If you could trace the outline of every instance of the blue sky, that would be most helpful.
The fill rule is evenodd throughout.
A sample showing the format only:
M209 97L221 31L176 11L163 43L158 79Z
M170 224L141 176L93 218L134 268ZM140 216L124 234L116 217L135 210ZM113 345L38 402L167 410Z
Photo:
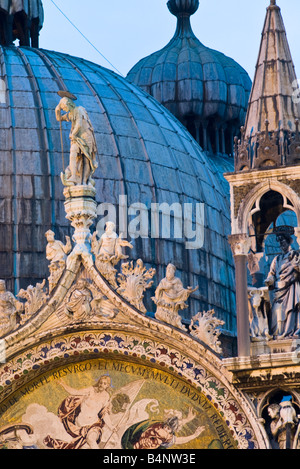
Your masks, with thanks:
M176 19L169 11L166 5L167 0L84 0L54 0L56 4L90 41L111 63L125 77L131 67L141 59L165 46L173 36L176 25ZM191 19L194 32L200 41L208 47L216 49L233 58L244 67L253 79L265 15L269 0L200 0L200 8ZM45 24L40 36L40 47L63 52L82 57L109 68L114 69L74 28L58 10L50 0L43 0L45 15ZM300 0L276 0L281 8L297 75L300 79Z

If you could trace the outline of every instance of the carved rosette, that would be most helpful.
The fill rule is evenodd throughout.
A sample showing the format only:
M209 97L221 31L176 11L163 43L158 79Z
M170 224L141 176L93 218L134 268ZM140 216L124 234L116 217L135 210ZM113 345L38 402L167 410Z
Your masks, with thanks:
M95 188L89 185L90 186L76 186L66 187L64 190L64 195L66 199L65 204L66 218L70 221L72 226L75 230L73 237L73 239L76 244L71 254L71 257L75 255L87 255L91 256L91 235L90 228L96 216L97 205L95 199L96 192Z
M230 235L228 238L232 251L234 257L237 256L248 256L249 251L251 247L251 241L250 237L246 234L233 234L235 235Z

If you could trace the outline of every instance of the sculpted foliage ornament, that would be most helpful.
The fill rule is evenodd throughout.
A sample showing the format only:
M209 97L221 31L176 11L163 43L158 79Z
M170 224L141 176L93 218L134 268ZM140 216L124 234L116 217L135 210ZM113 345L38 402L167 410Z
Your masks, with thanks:
M145 267L142 260L138 259L134 268L133 261L122 264L121 269L122 273L118 275L118 280L119 286L117 291L127 300L141 312L146 313L146 309L143 303L143 299L144 297L143 293L153 285L152 279L157 271L152 268L148 270Z
M213 317L216 311L212 310L206 312L200 312L193 317L190 324L189 328L191 335L195 337L200 340L213 349L216 353L222 353L221 342L218 340L221 332L219 328L224 325L224 321L223 321L215 317Z
M63 121L71 122L70 142L71 140L69 164L64 173L61 174L62 183L66 186L81 185L96 185L92 177L98 166L96 159L97 151L97 146L93 128L86 109L81 106L76 106L74 102L77 98L73 95L67 92L62 91L58 94L62 97L55 111L56 118L60 123ZM62 115L61 111L65 112Z
M271 308L272 315L271 320L271 335L275 335L279 338L292 337L300 337L300 255L299 251L295 251L291 247L293 240L290 235L282 233L276 236L279 243L282 253L276 256L272 261L269 274L265 282L266 286L275 293Z

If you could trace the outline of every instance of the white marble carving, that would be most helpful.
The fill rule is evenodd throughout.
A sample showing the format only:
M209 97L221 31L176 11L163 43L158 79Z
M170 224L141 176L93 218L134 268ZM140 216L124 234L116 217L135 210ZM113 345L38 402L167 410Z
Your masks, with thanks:
M196 288L189 287L185 289L180 279L176 277L175 278L176 268L173 264L168 264L166 271L166 276L159 284L155 293L155 297L152 298L157 307L155 318L183 330L186 328L182 324L180 315L178 313L179 310L183 310L189 306L185 303L192 293L198 289L198 285Z
M147 270L142 260L138 259L134 267L132 260L131 262L123 263L121 267L121 274L118 275L118 282L120 286L117 291L128 301L140 311L146 314L146 309L143 303L144 292L152 286L153 282L152 278L155 276L156 270L152 268Z
M9 291L6 290L6 284L4 280L0 280L0 338L12 332L17 326L17 319L18 313L21 313L24 309L24 305L16 299L14 295Z
M45 285L46 281L45 280L41 283L38 283L35 287L31 285L25 290L21 289L17 296L21 298L26 300L24 307L25 307L24 313L21 315L20 324L22 325L28 321L46 302L48 298L48 294L45 289Z
M49 269L50 273L50 277L48 278L49 284L49 294L54 289L58 282L65 268L66 264L67 256L70 252L72 248L71 242L69 237L67 235L65 246L62 242L55 239L55 235L53 231L48 230L45 235L47 240L46 253L46 257L50 262Z
M270 310L270 301L269 292L267 287L263 287L259 288L250 287L248 288L249 308L249 314L250 330L251 336L253 340L271 339L272 337L269 333L268 315Z
M117 271L115 267L121 260L129 258L123 252L123 248L126 247L133 248L132 244L127 241L122 239L122 236L119 237L115 231L115 224L112 222L107 222L105 231L99 240L97 237L97 231L93 234L91 246L92 253L95 255L95 265L99 271L104 277L114 288L118 288L116 280L116 275Z
M96 160L97 148L93 127L90 120L86 109L81 106L76 106L74 102L76 97L67 92L58 92L62 98L55 110L56 118L59 122L64 121L71 122L70 142L70 150L69 165L61 176L62 182L64 186L83 185L96 185L92 177L98 165Z

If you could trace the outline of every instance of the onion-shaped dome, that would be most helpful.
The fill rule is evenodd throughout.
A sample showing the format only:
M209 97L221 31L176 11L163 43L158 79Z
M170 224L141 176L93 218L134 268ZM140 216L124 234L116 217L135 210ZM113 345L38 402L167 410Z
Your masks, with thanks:
M246 71L235 61L222 53L207 47L200 42L192 31L190 20L190 16L196 12L199 6L199 0L169 0L167 4L171 13L177 17L177 26L175 34L169 43L162 49L139 61L128 73L127 80L139 86L154 97L176 116L189 130L204 149L216 153L223 153L232 154L232 144L234 137L244 123L251 87L251 81Z
M147 267L151 266L157 269L154 286L145 300L149 313L156 308L150 298L158 282L165 276L165 269L170 262L176 265L178 274L186 286L199 285L199 289L190 299L190 308L182 313L187 314L214 308L219 317L223 319L228 330L235 330L234 265L227 237L230 232L230 213L228 189L223 187L224 159L219 167L218 158L212 163L180 122L153 98L124 78L100 66L82 59L56 52L28 48L0 47L0 65L5 87L0 96L0 211L0 278L7 279L7 287L16 292L30 284L34 285L49 276L48 263L45 257L45 232L51 228L59 240L65 242L65 235L72 235L72 229L65 217L63 189L60 177L63 167L63 158L59 124L55 117L55 108L59 101L58 90L67 90L79 99L75 102L85 107L95 130L99 156L99 165L94 175L98 204L108 203L116 208L117 228L119 232L119 209L120 195L126 196L128 207L134 208L135 203L144 204L149 220L149 235L131 240L134 246L128 253L132 259L142 259ZM191 204L195 221L196 204L204 204L204 245L195 249L186 249L187 237L168 235L151 236L150 210L152 203ZM65 165L67 165L70 145L68 124L63 122L63 144ZM136 219L128 212L128 222ZM103 206L99 205L99 223L101 212Z

